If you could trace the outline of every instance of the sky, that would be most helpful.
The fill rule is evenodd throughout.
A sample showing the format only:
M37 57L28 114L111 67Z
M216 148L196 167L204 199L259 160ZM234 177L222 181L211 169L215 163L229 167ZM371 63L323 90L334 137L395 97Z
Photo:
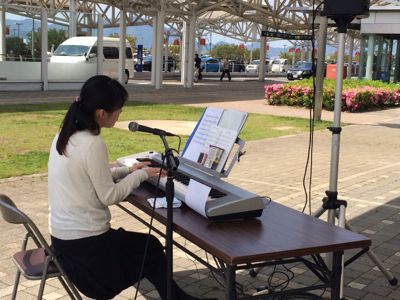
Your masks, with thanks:
M212 39L212 43L215 44L222 41L229 44L240 44L244 42L238 40L227 37L214 33L213 32ZM287 41L282 40L280 41L272 41L267 43L269 43L271 47L276 47L283 48L285 44L287 45L291 44ZM20 20L26 19L25 17L13 14L7 13L6 14L6 19L12 19L17 21ZM259 47L259 43L254 43L254 47ZM245 46L250 47L251 43L247 43ZM138 40L140 40L140 37L138 37Z

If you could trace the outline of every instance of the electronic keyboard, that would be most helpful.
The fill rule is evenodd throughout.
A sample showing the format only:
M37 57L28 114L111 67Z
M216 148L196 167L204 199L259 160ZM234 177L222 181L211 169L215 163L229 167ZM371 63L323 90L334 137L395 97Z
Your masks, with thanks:
M266 204L265 198L259 196L222 180L220 178L208 173L206 168L194 162L188 160L179 156L179 165L177 170L174 174L174 196L185 203L185 197L189 181L192 179L211 188L206 205L205 210L207 218L214 220L241 219L260 217ZM153 167L161 166L162 162L162 158L160 154L151 151L131 155L117 159L118 162L123 165L128 165L137 159L140 161L151 159ZM159 188L165 191L166 177L160 178ZM148 180L152 185L157 185L157 178L152 178Z

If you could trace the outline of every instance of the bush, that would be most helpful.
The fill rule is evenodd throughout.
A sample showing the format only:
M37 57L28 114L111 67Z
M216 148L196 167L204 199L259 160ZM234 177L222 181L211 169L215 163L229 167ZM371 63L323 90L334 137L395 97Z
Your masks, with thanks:
M353 112L396 106L400 104L400 88L398 84L388 83L377 81L367 80L363 81L347 79L343 81L342 98L342 110ZM267 85L265 87L265 97L268 103L272 105L277 105L300 106L310 108L313 98L313 84L312 79L292 83ZM335 93L335 80L324 80L324 87L322 104L324 109L332 111L334 109Z

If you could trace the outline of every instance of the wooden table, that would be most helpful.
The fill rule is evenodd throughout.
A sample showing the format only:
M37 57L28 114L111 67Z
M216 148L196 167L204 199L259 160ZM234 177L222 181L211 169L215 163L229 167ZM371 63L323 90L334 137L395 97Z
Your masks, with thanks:
M369 247L371 243L370 239L361 235L338 227L279 204L272 201L264 210L262 216L254 219L217 222L210 221L184 205L180 209L173 209L173 225L174 231L214 256L226 266L224 273L226 284L226 299L236 299L235 278L237 270L274 264L292 263L296 261L304 261L304 256L317 255L324 253L333 252L332 269L324 268L324 263L315 265L315 270L321 273L326 280L325 284L302 289L307 290L331 287L331 299L339 299L340 289L340 278L342 270L342 258L344 250ZM147 214L151 215L153 210L149 205L146 199L150 197L155 188L145 183L131 195L126 200ZM166 225L166 209L155 209L155 219ZM127 212L135 216L131 210L121 206ZM313 263L307 262L306 267L313 267ZM196 259L202 260L195 256Z

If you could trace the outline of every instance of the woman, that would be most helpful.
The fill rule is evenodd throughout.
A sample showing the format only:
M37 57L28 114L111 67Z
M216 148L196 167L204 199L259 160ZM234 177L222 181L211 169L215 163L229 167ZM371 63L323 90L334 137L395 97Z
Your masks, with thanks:
M166 267L164 249L156 237L140 233L126 231L122 228L114 229L110 227L111 216L108 206L121 202L146 179L159 175L160 169L148 167L147 163L140 163L131 167L117 167L110 170L106 146L99 135L101 128L112 128L117 120L128 95L122 84L106 76L94 76L84 84L79 95L71 105L61 125L61 130L55 137L51 146L48 169L49 222L52 244L66 273L79 290L88 297L99 299L110 299L138 281L147 239L149 239L146 258L142 275L155 285L162 299L166 299ZM186 294L174 283L173 299L196 299ZM116 184L115 179L121 179Z

